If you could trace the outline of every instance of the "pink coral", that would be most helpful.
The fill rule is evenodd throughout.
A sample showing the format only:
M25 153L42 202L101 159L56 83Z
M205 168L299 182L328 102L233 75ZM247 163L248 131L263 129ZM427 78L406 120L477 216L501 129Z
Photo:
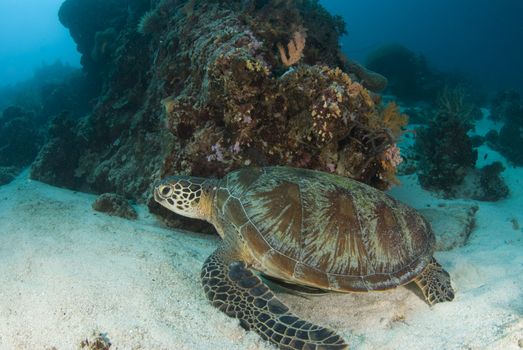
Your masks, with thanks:
M383 155L384 160L390 163L393 167L397 167L403 160L401 156L400 150L395 143L385 150L385 151Z

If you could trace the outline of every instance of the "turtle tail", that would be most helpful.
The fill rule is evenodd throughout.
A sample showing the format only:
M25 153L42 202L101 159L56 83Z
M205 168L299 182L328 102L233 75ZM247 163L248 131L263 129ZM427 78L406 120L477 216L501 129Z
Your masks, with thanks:
M206 260L201 273L202 282L206 295L213 305L231 317L237 318L244 329L256 331L262 338L276 344L280 349L291 350L303 350L307 349L324 350L339 350L348 348L343 339L332 330L307 322L292 314L289 310L251 270L247 268L244 262L238 261L229 262L226 255L218 249Z

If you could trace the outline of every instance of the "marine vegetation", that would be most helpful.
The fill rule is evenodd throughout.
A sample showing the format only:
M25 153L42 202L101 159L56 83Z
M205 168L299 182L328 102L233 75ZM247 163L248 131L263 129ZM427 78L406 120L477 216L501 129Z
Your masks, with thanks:
M346 31L342 19L331 15L316 1L179 1L175 0L149 1L112 1L66 0L60 9L60 20L70 31L82 56L82 65L89 78L99 84L100 92L93 100L93 108L89 115L71 125L57 120L64 133L53 132L32 169L31 177L47 182L93 192L114 192L143 202L149 200L151 183L168 174L220 177L232 170L246 166L287 165L320 170L357 179L377 188L386 189L395 183L396 166L402 159L395 144L405 120L396 108L380 106L379 97L364 86L384 86L383 77L358 67L341 54L337 38Z
M382 192L360 182L328 173L287 167L250 167L229 173L222 180L185 176L176 176L165 179L154 189L154 198L158 203L177 214L213 223L223 242L206 260L201 271L201 278L204 292L213 305L229 316L238 319L243 328L257 332L262 338L284 349L348 349L344 339L333 330L307 322L294 314L268 287L254 271L258 271L269 279L309 293L342 292L364 292L389 289L414 281L429 305L454 300L454 294L450 276L434 258L435 236L430 226L419 213Z
M418 175L420 183L424 188L438 190L450 194L455 186L460 185L465 177L467 170L474 167L477 157L477 151L473 150L471 138L467 134L473 127L470 115L472 107L464 103L462 91L458 90L445 90L441 95L438 102L438 109L427 126L416 130L416 143L415 147L419 158Z
M477 152L474 148L473 140L468 134L473 128L473 116L474 106L466 102L465 90L459 89L444 89L438 100L438 108L428 125L417 129L416 136L415 150L418 160L418 177L422 187L441 193L444 197L459 197L490 201L501 199L508 195L508 188L500 176L503 169L502 164L494 163L479 170L475 168L477 157Z
M519 166L523 166L523 101L519 93L512 91L505 91L497 94L492 101L492 110L491 117L495 120L504 121L504 124L499 133L494 130L490 131L486 136L489 145L501 153L513 164Z

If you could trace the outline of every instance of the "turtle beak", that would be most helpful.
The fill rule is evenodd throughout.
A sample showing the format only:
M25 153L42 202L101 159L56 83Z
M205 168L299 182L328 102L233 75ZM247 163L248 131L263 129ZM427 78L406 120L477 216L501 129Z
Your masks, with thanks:
M161 205L164 200L159 194L159 189L158 185L156 185L153 192L154 198L154 200Z

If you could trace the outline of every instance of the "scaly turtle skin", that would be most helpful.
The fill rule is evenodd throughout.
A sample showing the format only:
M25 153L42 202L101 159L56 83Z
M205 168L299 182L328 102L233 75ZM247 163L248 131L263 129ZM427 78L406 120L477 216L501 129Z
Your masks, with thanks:
M454 296L449 275L433 258L435 237L427 221L414 210L380 191L354 180L321 172L283 167L246 168L231 173L221 180L179 176L166 179L154 190L155 200L176 213L189 217L203 219L213 224L223 240L221 245L205 262L201 275L204 290L213 305L232 317L238 318L244 328L253 330L282 349L347 349L345 341L332 330L311 324L294 315L277 298L253 271L258 271L267 276L291 285L302 286L315 290L342 292L384 290L414 281L421 289L429 304L452 300Z

